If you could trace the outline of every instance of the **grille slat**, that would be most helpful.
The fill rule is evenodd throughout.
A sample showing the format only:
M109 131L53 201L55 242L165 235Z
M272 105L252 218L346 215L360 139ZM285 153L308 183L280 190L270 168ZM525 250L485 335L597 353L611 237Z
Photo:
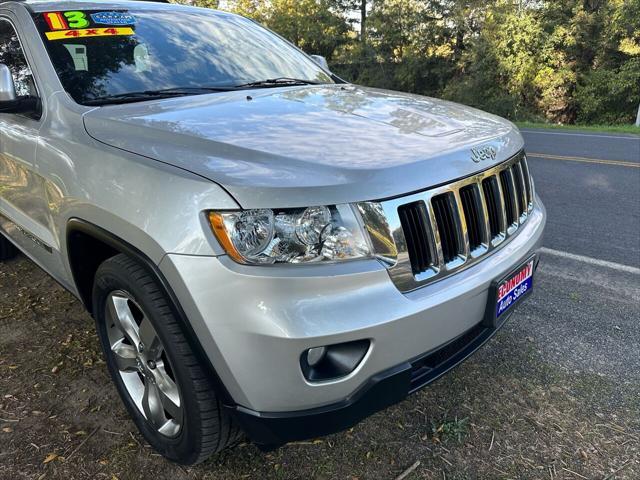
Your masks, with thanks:
M500 172L500 179L503 195L503 202L505 207L506 219L508 227L509 226L517 222L515 203L515 195L513 178L509 169Z
M426 222L427 213L424 203L420 203L417 207L412 210L412 216L415 217L415 221L418 226L419 239L418 248L420 254L421 262L420 266L415 269L419 271L423 271L431 265L433 260L431 257L429 249L429 231Z
M473 250L481 246L483 237L483 222L480 221L482 208L476 196L476 185L470 185L459 190L466 223L470 250Z
M483 192L488 211L491 234L492 239L498 236L502 232L503 228L501 220L499 193L495 177L490 177L482 181Z
M520 163L522 170L524 178L526 195L527 203L527 211L532 203L533 199L531 180L527 161L526 157L523 157Z
M520 221L525 221L532 206L533 187L524 155L484 173L452 184L432 194L416 194L416 201L396 206L415 282L421 283L434 277L439 278L447 272L453 271L482 256L514 234Z
M518 211L518 217L526 213L527 209L527 205L525 188L523 174L520 164L515 164L512 168L512 173L514 177L516 195L517 199Z
M415 202L410 204L402 206L398 210L402 227L404 232L413 273L416 274L426 271L433 263L431 256L429 244L429 234L426 221L428 217L424 202Z
M443 255L445 263L453 261L461 252L458 233L456 223L453 216L451 194L447 193L434 198L432 202L435 212L437 226L442 244Z

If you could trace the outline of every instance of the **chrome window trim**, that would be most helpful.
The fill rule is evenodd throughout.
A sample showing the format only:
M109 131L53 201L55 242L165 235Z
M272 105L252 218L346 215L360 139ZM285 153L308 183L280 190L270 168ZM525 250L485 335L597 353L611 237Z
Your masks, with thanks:
M501 248L520 230L520 226L525 223L533 207L533 183L526 177L529 171L524 152L518 154L503 162L486 170L447 184L410 195L377 202L385 216L388 227L387 235L395 240L397 251L395 262L391 262L386 258L385 265L392 280L400 291L407 292L414 290L463 270L479 262L496 249ZM423 202L427 208L432 238L436 252L437 263L426 271L414 274L398 212L398 207L414 202ZM444 262L440 237L431 200L435 197L447 193L451 195L458 231L463 241L463 251L453 260L447 263ZM474 186L474 191L480 199L481 217L484 221L483 243L479 247L470 252L467 228L459 190L468 185ZM491 239L488 209L484 195L482 181L493 177L500 196L499 209L500 233ZM506 227L506 216L503 202L504 194L499 176L502 171L507 171L508 179L514 192L511 202L516 214L516 222ZM521 182L525 211L518 217L520 206L516 198L517 192L514 182ZM367 224L367 217L363 214L363 222Z

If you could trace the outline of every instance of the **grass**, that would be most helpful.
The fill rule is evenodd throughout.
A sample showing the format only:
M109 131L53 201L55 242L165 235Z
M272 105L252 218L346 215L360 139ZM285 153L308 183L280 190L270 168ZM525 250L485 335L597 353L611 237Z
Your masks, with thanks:
M432 423L432 428L433 440L437 442L452 440L456 440L459 444L468 433L469 421L468 416L459 420L457 416L451 420L446 419L439 425L436 423Z
M588 131L633 134L640 136L640 128L633 125L564 125L539 122L515 122L519 128L544 129L549 129L571 131Z

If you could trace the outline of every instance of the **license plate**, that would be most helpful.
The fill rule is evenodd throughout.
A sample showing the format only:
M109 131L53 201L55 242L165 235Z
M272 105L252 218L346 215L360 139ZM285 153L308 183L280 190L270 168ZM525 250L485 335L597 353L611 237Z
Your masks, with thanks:
M493 282L490 294L486 322L492 326L496 326L502 318L518 304L532 291L533 283L533 277L535 266L535 256L531 256L528 260L502 279Z

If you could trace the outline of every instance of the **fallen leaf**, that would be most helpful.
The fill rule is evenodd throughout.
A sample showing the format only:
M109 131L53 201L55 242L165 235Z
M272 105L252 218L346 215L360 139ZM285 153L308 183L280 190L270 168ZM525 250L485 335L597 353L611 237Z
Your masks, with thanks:
M12 433L13 431L14 430L10 427L5 427L1 430L5 433Z
M58 454L54 453L49 453L45 459L44 459L43 463L46 464L50 463L52 461L57 459L58 458Z

